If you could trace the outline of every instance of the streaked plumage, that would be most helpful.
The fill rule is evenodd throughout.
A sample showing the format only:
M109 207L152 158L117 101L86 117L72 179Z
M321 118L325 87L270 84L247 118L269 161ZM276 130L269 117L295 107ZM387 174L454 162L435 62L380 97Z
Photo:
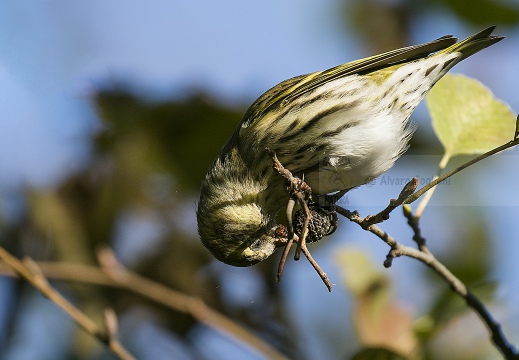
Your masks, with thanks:
M197 215L199 234L203 243L215 257L226 263L237 266L251 265L268 257L283 242L276 233L278 226L275 215L288 201L284 179L272 169L272 161L265 151L266 146L275 151L281 163L295 175L302 177L316 194L327 194L356 187L372 180L390 168L406 149L414 128L408 125L408 118L433 85L451 68L460 61L502 39L491 35L494 27L490 27L458 43L456 38L445 36L429 43L404 48L344 64L328 70L300 76L284 81L266 92L252 105L210 168L202 185Z

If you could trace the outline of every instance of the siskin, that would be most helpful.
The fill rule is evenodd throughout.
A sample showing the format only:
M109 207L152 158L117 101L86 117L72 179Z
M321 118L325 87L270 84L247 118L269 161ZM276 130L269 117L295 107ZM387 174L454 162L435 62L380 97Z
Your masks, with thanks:
M272 158L265 151L266 147L274 150L281 164L295 175L304 179L314 193L322 195L351 189L371 181L389 169L406 150L415 127L407 125L410 115L435 83L457 63L503 38L490 35L495 27L490 27L460 42L451 36L445 36L428 43L399 49L344 64L327 70L299 76L286 80L267 91L252 104L210 168L202 183L197 215L199 234L203 243L216 258L225 263L236 266L249 266L266 259L279 247L286 244L286 229L276 221L277 212L287 204L289 196L286 190L286 180L272 169Z

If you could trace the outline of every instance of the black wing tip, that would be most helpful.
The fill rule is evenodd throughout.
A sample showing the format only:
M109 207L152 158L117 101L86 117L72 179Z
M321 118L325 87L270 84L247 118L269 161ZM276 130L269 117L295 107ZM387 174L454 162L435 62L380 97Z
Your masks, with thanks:
M494 44L504 39L504 36L491 35L496 27L497 26L493 25L482 30L458 43L460 47L465 45L463 44L476 43L484 43L488 44L487 46Z
M476 33L473 37L488 37L492 38L497 37L502 38L504 37L496 36L490 36L493 32L497 26L498 25L491 25ZM441 37L435 40L436 41L448 39L453 39L453 38L457 40L453 35L449 34Z
M441 40L446 39L453 38L453 35L451 34L447 35L445 35L437 39L437 40Z
M491 35L494 30L495 30L496 26L497 25L492 25L482 30L478 35L480 34L484 36L485 37L487 37L494 43L498 42L505 38L504 36Z
M504 37L495 36L491 36L496 27L496 25L492 25L480 31L474 35L474 37L481 38L502 38Z

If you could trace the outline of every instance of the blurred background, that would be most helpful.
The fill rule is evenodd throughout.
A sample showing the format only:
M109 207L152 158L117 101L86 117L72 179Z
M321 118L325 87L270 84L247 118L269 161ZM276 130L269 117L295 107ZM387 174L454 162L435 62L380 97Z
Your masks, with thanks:
M19 257L97 266L96 252L108 245L125 267L188 295L196 296L291 359L345 359L384 345L406 358L449 359L499 359L482 323L449 290L447 285L421 263L405 258L396 259L391 269L382 268L388 246L343 218L337 232L309 249L335 285L330 294L308 262L289 259L281 283L274 283L279 254L252 268L235 268L217 262L198 240L195 211L199 187L204 174L249 105L267 89L289 77L323 69L386 50L424 42L449 34L464 38L489 25L498 25L495 33L507 39L456 66L453 71L479 79L514 110L519 111L519 2L515 0L438 0L271 1L267 2L153 0L149 1L0 1L0 245ZM489 306L511 342L519 346L518 221L519 196L515 193L519 150L511 149L462 172L436 192L420 223L431 250ZM51 280L56 289L98 322L105 307L112 307L118 315L121 342L139 359L260 359L266 356L233 337L198 323L193 318L126 290ZM62 311L25 283L7 275L7 267L0 265L0 359L108 359L114 356L78 328ZM385 180L417 176L424 182L435 174L443 151L431 128L426 108L422 103L412 117L418 128L409 151L385 176ZM349 193L342 205L366 215L381 210L403 185L380 181ZM412 245L412 233L398 209L381 227L406 245ZM455 159L451 167L469 158Z

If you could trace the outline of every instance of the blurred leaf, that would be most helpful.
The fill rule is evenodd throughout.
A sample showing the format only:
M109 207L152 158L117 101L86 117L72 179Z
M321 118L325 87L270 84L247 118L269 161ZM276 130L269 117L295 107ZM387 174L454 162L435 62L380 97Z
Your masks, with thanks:
M469 360L498 359L502 358L497 350L489 340L488 331L474 312L467 311L463 314L450 318L434 335L426 344L427 353L431 359L446 359ZM494 315L496 312L496 307L490 310Z
M427 97L427 104L432 118L434 130L444 147L445 153L451 156L462 154L477 154L486 152L511 140L515 131L515 117L508 105L496 99L490 91L478 81L462 75L447 75L435 85Z
M78 214L73 211L65 199L61 198L55 191L33 191L27 195L30 202L31 215L35 226L43 238L48 238L52 240L55 259L62 261L66 261L78 263L94 263L91 255L82 226L81 222L78 218ZM39 259L42 254L38 254L35 259Z
M135 172L141 167L146 174L150 171L162 173L167 172L173 173L180 186L193 190L198 190L202 179L210 165L231 134L243 115L244 111L229 109L217 103L204 94L195 94L181 101L154 103L147 102L127 93L118 91L100 93L97 99L100 115L107 125L107 130L99 137L98 142L104 149L119 147L121 155L127 154L125 163L133 170L126 176L136 176Z
M356 0L352 1L344 1L342 6L348 33L353 33L356 37L360 37L363 48L367 53L366 55L384 52L408 45L411 8L405 1Z
M488 24L502 24L513 25L519 23L519 7L517 6L517 2L509 1L483 0L474 0L470 1L460 0L440 0L461 18L465 19L475 25L482 26L488 26ZM437 4L439 2L435 0Z
M378 270L362 251L348 250L342 250L337 257L337 261L342 271L343 278L347 287L355 297L356 302L353 314L354 325L361 345L369 347L383 347L410 356L414 354L418 344L413 332L413 320L410 314L391 300L391 286L388 278Z
M439 328L452 319L472 312L467 306L466 302L461 298L450 290L446 288L444 292L436 299L432 308L429 312L429 321L431 321L432 325L428 330L430 332L422 332L421 334L423 338L429 338L429 336L434 335ZM476 297L485 303L492 301L496 288L496 284L490 283L486 283L482 284L473 284L469 285L469 288Z
M404 360L409 359L390 350L382 348L364 348L353 356L350 360Z
M495 264L494 246L488 233L488 225L485 220L485 214L483 208L476 207L466 208L462 211L457 212L453 220L455 224L464 224L460 226L451 226L451 234L449 238L449 247L434 252L441 262L464 283L468 286L471 291L484 303L492 301L496 285L487 279ZM430 327L429 332L422 332L424 338L434 335L439 327L454 317L470 312L464 300L452 292L448 287L444 286L431 302L432 306L428 313L430 320L434 325ZM434 284L439 284L437 274L428 271L426 277Z
M389 295L389 280L383 273L379 271L366 255L364 252L350 249L341 251L337 257L337 264L341 267L343 279L347 289L354 295L359 298L365 296L370 296L370 293L378 292L379 294L384 293L386 299Z
M487 225L484 220L484 215L477 208L465 211L457 218L462 222L463 226L452 230L451 237L452 240L445 256L442 256L442 262L465 283L472 284L476 282L480 282L486 277L493 267L493 259L494 245L490 242L491 236L489 235Z

